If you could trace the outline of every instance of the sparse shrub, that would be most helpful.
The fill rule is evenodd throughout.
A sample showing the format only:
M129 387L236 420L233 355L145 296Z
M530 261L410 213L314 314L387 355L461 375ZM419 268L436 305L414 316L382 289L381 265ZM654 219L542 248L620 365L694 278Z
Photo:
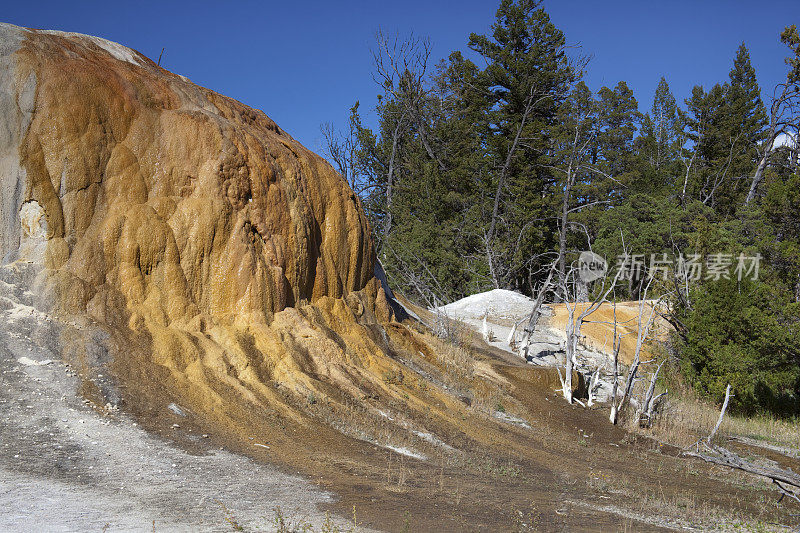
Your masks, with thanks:
M462 321L450 318L444 311L437 310L434 319L432 330L437 337L454 346L462 347L468 343L468 336L470 331L468 326Z
M404 373L400 370L391 369L384 372L383 375L383 380L386 384L393 385L401 385L404 381Z

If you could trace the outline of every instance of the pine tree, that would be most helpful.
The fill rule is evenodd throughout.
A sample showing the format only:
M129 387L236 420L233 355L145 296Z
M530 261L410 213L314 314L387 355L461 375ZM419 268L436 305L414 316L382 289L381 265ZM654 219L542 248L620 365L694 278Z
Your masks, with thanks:
M629 173L635 170L637 165L633 160L635 153L634 138L641 115L638 110L638 104L632 91L624 81L620 81L613 90L603 86L599 91L597 127L598 131L597 150L597 155L593 163L599 165L604 172L622 183L627 183L630 179Z
M766 116L754 70L750 63L747 48L742 44L737 51L729 76L730 82L723 85L716 84L706 93L699 85L693 89L692 97L686 100L687 112L681 114L687 136L694 144L694 167L689 190L691 196L714 208L721 217L731 217L743 201L747 186L747 177L757 162L759 144L764 142L764 132L766 125Z
M672 94L666 79L662 76L657 87L650 113L646 117L643 128L645 136L650 138L647 145L649 159L652 166L659 169L674 161L678 150L678 120L676 100Z
M743 178L749 176L757 163L759 143L763 143L767 124L766 112L761 98L760 89L756 79L756 73L750 62L749 52L743 42L738 49L729 75L730 81L726 88L725 98L728 116L727 127L733 149L730 166L730 175L735 178L730 199L732 210L744 200L741 196L748 185Z
M726 89L717 83L706 93L702 86L694 86L692 93L692 97L686 100L687 109L686 113L681 113L688 138L694 143L694 165L691 179L687 190L690 198L699 199L702 203L713 206L717 205L731 181L730 162L735 145L732 135L730 113L725 99Z
M552 179L544 169L551 131L555 124L559 106L566 96L576 74L566 54L565 37L550 20L538 0L501 0L491 35L471 34L468 45L486 60L487 66L481 73L479 78L486 95L486 118L483 124L488 155L491 159L491 188L484 194L491 204L486 206L485 251L492 281L495 286L519 288L530 279L525 269L530 258L546 250L554 232L530 221L546 219L551 211L548 189L553 186Z

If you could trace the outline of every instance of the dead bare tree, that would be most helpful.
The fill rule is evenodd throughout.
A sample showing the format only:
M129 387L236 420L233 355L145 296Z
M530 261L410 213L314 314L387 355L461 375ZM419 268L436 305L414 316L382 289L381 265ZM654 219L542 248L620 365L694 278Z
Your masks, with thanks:
M649 427L653 424L654 415L660 403L668 393L668 389L656 395L655 392L658 376L662 367L668 359L664 358L661 362L651 376L649 385L645 395L644 400L640 406L638 419L640 427Z
M755 198L759 186L763 180L765 171L770 161L771 156L777 148L776 141L783 135L796 135L800 130L800 37L796 25L785 28L781 35L781 41L789 47L795 56L786 59L786 63L791 67L786 77L786 82L777 85L773 91L769 114L769 125L763 142L759 148L759 156L758 161L745 202L746 206Z
M645 308L647 304L646 297L652 282L655 278L651 276L645 288L639 304L639 309L637 317L637 339L634 354L634 358L628 369L622 395L617 403L617 388L613 387L611 400L612 406L610 420L615 425L618 421L618 416L630 401L633 394L634 386L638 376L639 368L642 363L641 352L657 316L657 307L661 300L653 304L649 316L645 319ZM619 348L616 344L620 341L615 340L615 375L618 370L618 356ZM615 337L617 337L616 330L616 309L615 312Z
M726 411L728 406L731 394L731 386L729 383L726 388L725 398L721 410L720 415L716 424L712 431L707 438L707 442L710 444L712 440L718 431L721 425Z
M497 277L492 248L499 218L502 195L511 170L513 160L516 153L520 148L524 140L523 133L528 122L537 106L546 99L553 97L549 94L538 94L532 84L525 100L522 115L516 129L512 142L509 146L502 165L499 170L496 191L494 196L492 213L488 230L485 236L485 244L488 262L492 275L495 288L499 288L500 284L499 275Z
M437 309L444 300L445 293L438 280L431 272L425 262L413 254L410 254L416 262L416 268L401 257L390 245L386 244L385 247L393 256L396 262L396 266L392 273L398 276L409 286L413 287L416 292L424 303L429 309Z
M330 121L321 125L320 129L323 139L323 151L330 161L334 163L341 176L347 181L353 191L359 193L356 181L356 153L358 146L355 132L352 123L346 132L338 131Z
M618 324L616 306L616 300L613 303L613 335L612 339L613 363L613 376L611 398L611 409L609 418L612 424L616 424L618 407L616 400L619 386L619 373L620 369L619 360L619 354L621 347L621 343L623 335L618 334Z
M745 460L735 453L721 446L703 443L702 447L703 451L685 451L681 454L686 457L693 457L701 459L707 462L743 471L770 479L781 493L780 501L787 496L800 503L800 476L792 471L775 466L760 465L753 462Z
M697 154L697 150L692 150L690 158L685 156L681 154L680 158L685 168L684 179L681 195L681 204L686 210L686 203L685 199L688 185L689 177Z
M592 374L588 385L587 392L588 396L587 403L587 407L592 407L597 399L597 392L601 386L600 377L600 368L598 367Z
M372 52L375 69L373 79L386 92L395 98L416 128L421 142L431 160L436 162L440 170L446 170L445 164L434 149L428 134L428 122L425 113L425 103L431 91L425 81L427 74L431 51L430 39L416 37L412 34L407 39L402 39L397 35L391 37L379 29L376 35L376 47Z
M703 186L700 192L700 196L701 202L705 205L714 205L715 199L715 194L720 185L725 182L728 177L728 173L735 154L735 149L741 135L737 135L736 137L730 140L729 152L725 164L718 168L715 173L707 177Z
M800 130L800 114L797 109L800 105L800 87L796 82L788 81L784 83L778 84L774 90L769 115L769 125L763 142L758 148L758 161L745 202L747 205L755 198L759 186L763 180L765 171L772 155L778 147L776 143L780 136L793 134Z
M392 223L392 209L394 182L395 165L397 156L397 150L401 132L405 125L405 110L401 115L392 133L392 146L389 160L387 166L386 195L386 222L384 228L384 242L388 241L388 238L391 231Z
M603 285L594 300L589 304L576 316L578 302L569 302L570 298L566 298L564 303L567 311L565 351L564 376L562 377L560 368L557 368L564 398L571 404L573 400L572 375L576 361L576 357L583 324L587 321L587 317L593 313L604 303L609 302L608 297L613 291L618 281L625 272L627 261L627 256L609 284L606 277L603 278ZM574 294L575 282L570 283L570 278L574 279L579 271L574 265L567 273L566 278L561 284L561 290L564 295Z
M565 173L563 191L561 216L559 222L559 255L558 260L559 280L563 280L566 274L567 233L569 228L569 214L585 206L570 207L571 198L583 157L589 144L595 137L593 132L587 129L587 125L579 121L574 126L574 132L565 169L560 169ZM587 295L583 294L575 300L586 301Z
M541 315L541 308L544 302L545 297L551 289L553 284L553 275L557 266L558 262L554 261L550 266L547 277L539 290L530 314L527 320L527 324L524 330L524 343L521 352L524 358L528 358L531 341L536 326Z

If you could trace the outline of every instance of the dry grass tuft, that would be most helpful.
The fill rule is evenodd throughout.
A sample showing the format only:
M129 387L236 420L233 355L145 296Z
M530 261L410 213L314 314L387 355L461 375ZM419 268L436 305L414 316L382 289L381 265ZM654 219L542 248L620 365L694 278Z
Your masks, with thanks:
M640 431L661 441L680 447L688 447L711 433L720 415L720 407L700 397L673 374L669 377L673 385L659 415L650 429ZM716 438L722 439L735 438L743 438L795 451L800 450L800 419L782 419L770 414L762 414L754 416L741 416L727 412Z

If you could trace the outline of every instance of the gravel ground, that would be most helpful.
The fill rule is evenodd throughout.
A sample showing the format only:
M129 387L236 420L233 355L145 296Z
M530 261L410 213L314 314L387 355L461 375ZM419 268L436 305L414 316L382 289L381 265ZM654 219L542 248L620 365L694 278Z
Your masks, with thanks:
M100 413L78 396L79 378L60 358L57 346L61 326L36 307L34 295L21 287L29 287L34 273L18 265L0 267L0 531L117 531L144 530L171 531L231 531L225 516L231 516L247 529L270 530L276 506L287 516L301 518L319 526L325 518L316 505L331 501L332 496L305 480L224 450L212 450L195 456L145 431L120 412Z

